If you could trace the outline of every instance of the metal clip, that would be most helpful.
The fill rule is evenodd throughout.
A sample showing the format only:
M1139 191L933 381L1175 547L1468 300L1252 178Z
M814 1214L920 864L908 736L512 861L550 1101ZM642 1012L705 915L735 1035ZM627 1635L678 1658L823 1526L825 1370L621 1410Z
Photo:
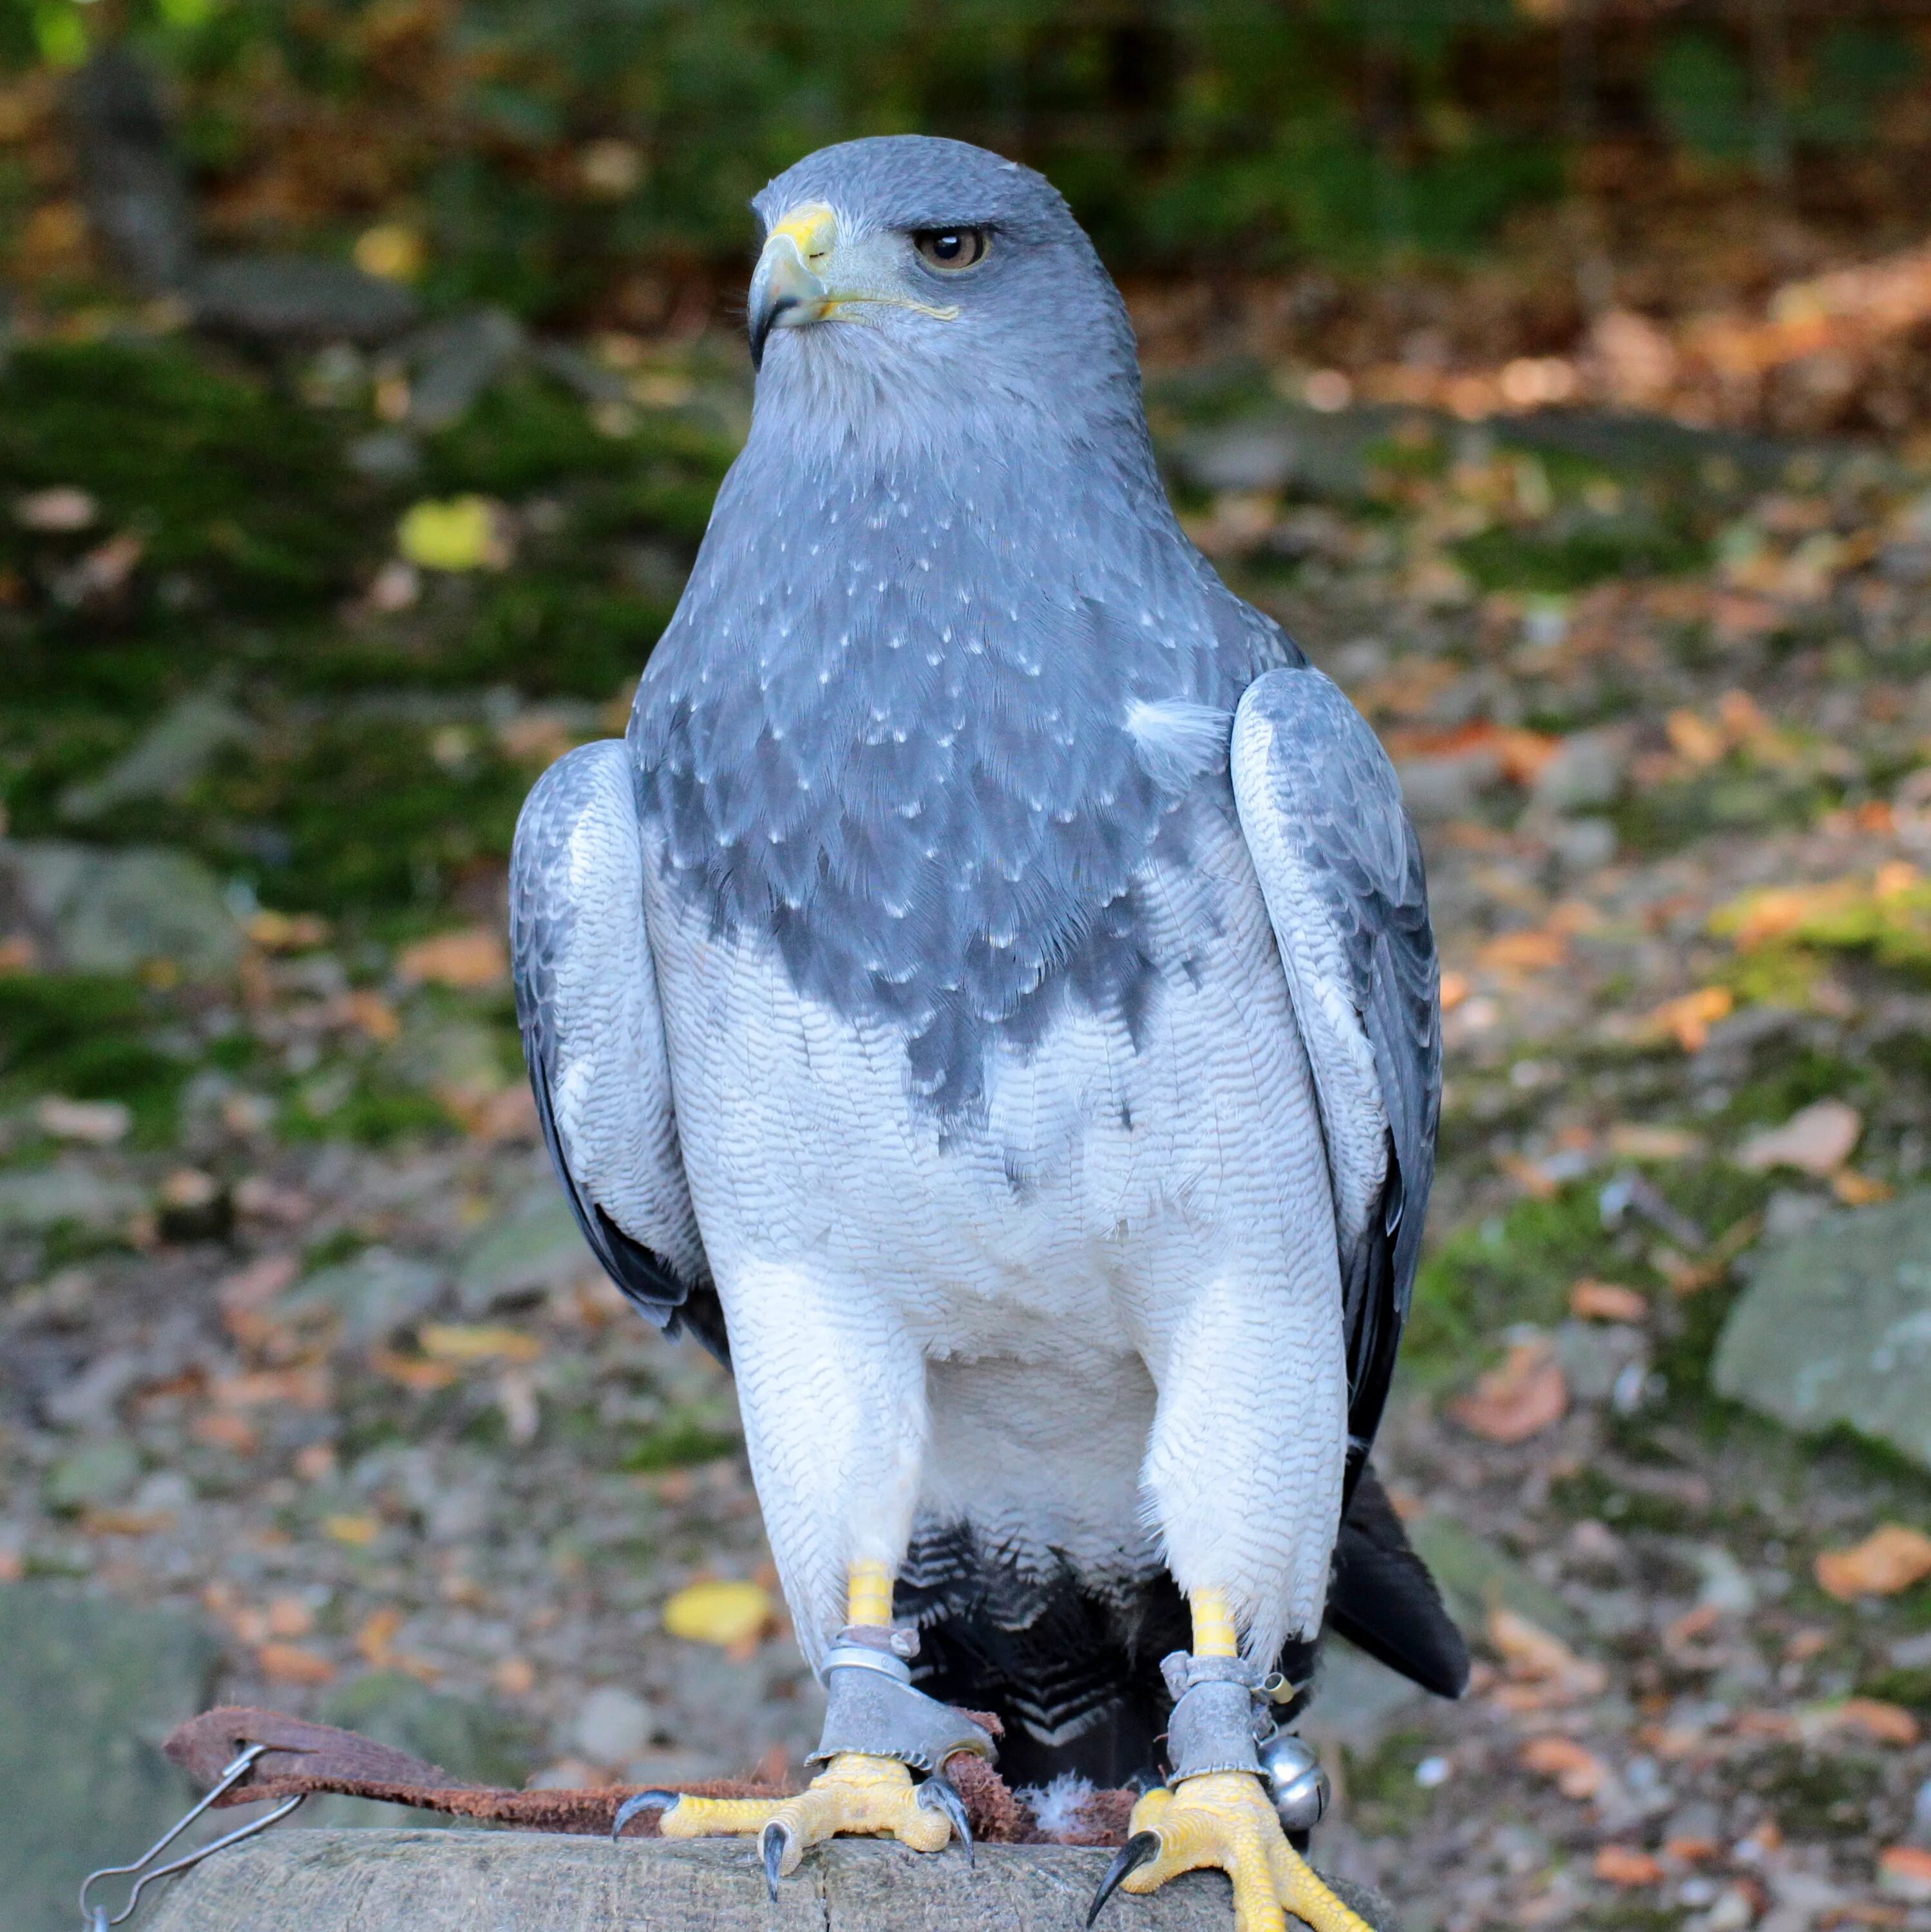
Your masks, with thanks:
M80 1904L86 1932L107 1932L130 1918L136 1910L142 1892L149 1884L184 1872L215 1852L257 1834L299 1808L308 1793L299 1793L281 1803L275 1810L155 1870L146 1868L221 1797L239 1782L257 1760L272 1747L263 1742L248 1745L225 1767L218 1780L197 1804L133 1864L101 1868L89 1874L80 1888ZM88 1894L96 1882L112 1876L137 1876L123 1910L110 1918L104 1906L89 1904Z

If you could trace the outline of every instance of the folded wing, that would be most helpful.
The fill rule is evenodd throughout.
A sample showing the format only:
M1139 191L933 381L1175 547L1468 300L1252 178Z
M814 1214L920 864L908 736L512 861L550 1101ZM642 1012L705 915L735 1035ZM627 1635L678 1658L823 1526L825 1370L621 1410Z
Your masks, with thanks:
M644 920L642 859L629 758L626 746L612 740L580 747L553 764L532 792L519 818L512 854L510 886L511 943L519 1022L545 1141L584 1237L610 1276L651 1321L673 1333L687 1326L720 1358L725 1353L722 1325L682 1163L656 983Z
M1433 1175L1440 1093L1438 970L1419 851L1392 764L1365 721L1327 676L1306 667L1270 670L1249 686L1235 715L1230 766L1242 826L1260 878L1316 1083L1337 1210L1350 1370L1350 1494L1379 1422L1417 1267L1421 1231Z

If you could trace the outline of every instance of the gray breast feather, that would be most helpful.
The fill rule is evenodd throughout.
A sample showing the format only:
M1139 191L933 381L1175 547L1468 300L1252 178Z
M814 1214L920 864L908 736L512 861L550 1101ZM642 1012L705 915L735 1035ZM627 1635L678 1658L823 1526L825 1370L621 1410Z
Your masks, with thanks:
M1440 1096L1438 969L1420 854L1392 766L1366 722L1332 681L1310 668L1270 670L1249 686L1235 714L1230 768L1242 828L1258 873L1316 1083L1337 1208L1349 1342L1351 1432L1362 1454L1376 1424L1412 1292L1433 1165Z
M710 1275L682 1163L656 976L644 922L641 854L630 758L620 741L584 746L554 764L533 790L519 818L512 852L510 891L512 955L519 1021L546 1143L585 1236L613 1280L661 1326L675 1326L680 1312L703 1333L707 1325L690 1298Z

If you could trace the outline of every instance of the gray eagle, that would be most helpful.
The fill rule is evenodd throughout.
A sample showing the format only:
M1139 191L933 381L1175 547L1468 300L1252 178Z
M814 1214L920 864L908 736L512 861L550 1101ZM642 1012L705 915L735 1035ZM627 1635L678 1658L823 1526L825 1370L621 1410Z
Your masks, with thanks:
M945 1762L994 1744L959 1708L998 1714L1008 1776L1149 1783L1110 1882L1143 1892L1195 1865L1230 1870L1242 1928L1359 1926L1293 1849L1320 1802L1290 1721L1324 1622L1437 1693L1460 1691L1467 1653L1367 1465L1415 1275L1439 1112L1438 975L1419 850L1389 762L1360 715L1274 622L1232 595L1178 526L1149 445L1133 334L1116 290L1062 197L1037 173L957 142L903 136L830 147L783 172L755 200L765 236L749 294L755 409L674 618L647 664L627 735L561 758L532 791L515 843L511 912L518 1012L547 1144L587 1240L618 1286L661 1328L690 1330L734 1370L752 1470L795 1630L830 1699L813 1784L782 1804L644 1794L669 1834L755 1833L772 1882L831 1832L883 1832L932 1850L964 1824Z

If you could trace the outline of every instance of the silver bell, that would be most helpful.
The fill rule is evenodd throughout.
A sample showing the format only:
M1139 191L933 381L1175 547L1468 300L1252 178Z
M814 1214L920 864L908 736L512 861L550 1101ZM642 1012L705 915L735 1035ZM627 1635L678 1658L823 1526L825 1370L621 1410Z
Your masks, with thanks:
M1308 1832L1320 1820L1328 1807L1331 1790L1329 1781L1314 1750L1298 1736L1281 1731L1257 1748L1261 1773L1284 1830L1296 1833Z

